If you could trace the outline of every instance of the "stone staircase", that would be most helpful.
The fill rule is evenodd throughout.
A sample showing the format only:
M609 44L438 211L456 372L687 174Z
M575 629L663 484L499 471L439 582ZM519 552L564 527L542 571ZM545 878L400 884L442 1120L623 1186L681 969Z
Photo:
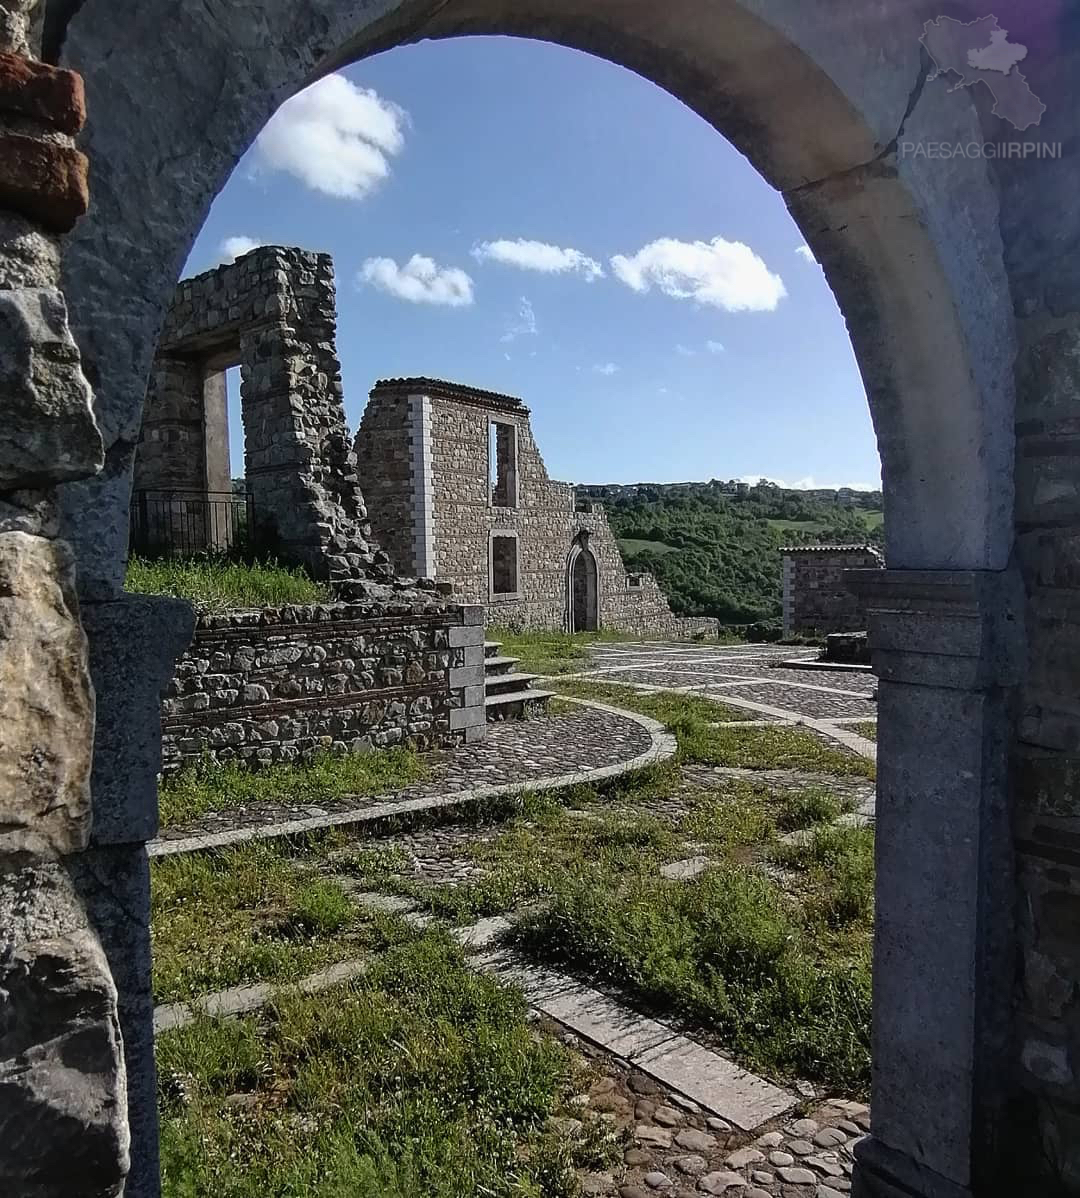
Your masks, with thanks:
M534 690L531 685L538 675L519 672L515 669L520 659L500 655L501 644L495 642L485 642L485 703L487 720L491 722L512 719L527 719L544 713L554 692Z

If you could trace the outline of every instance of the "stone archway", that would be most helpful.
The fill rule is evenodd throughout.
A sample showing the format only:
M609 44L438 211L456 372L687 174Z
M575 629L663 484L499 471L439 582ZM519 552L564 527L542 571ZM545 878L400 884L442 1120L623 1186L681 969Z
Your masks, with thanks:
M861 10L830 0L675 0L660 7L631 0L539 0L511 8L495 0L377 0L359 10L354 0L230 4L192 0L90 0L57 6L49 42L86 78L91 118L84 144L94 164L94 209L70 242L63 269L73 325L95 388L107 459L101 477L64 488L66 531L78 551L84 617L96 652L99 717L94 795L97 851L115 884L99 923L121 986L136 1148L130 1194L153 1194L155 1156L146 927L109 914L116 905L146 910L144 839L153 832L157 733L152 705L133 713L125 679L144 685L166 671L169 638L121 592L130 470L148 366L174 279L212 198L274 108L302 85L342 64L407 41L475 32L540 37L604 56L665 86L735 143L782 194L838 295L866 383L883 461L889 568L865 583L882 681L874 1137L864 1149L859 1183L866 1194L991 1194L1001 1173L1003 1110L1013 1102L1032 1145L1068 1141L1066 1109L1080 1087L1066 1060L1063 1003L1041 1000L1037 979L1068 974L1071 947L1048 940L1029 964L1026 1001L1041 1028L1014 1082L1009 1009L1015 961L1007 775L1009 745L1032 793L1065 784L1078 732L1066 673L1052 665L1080 642L1069 545L1078 451L1066 454L1080 288L1064 266L1079 237L1060 228L1057 181L979 158L957 158L938 169L898 152L901 141L978 142L991 119L970 89L931 88L918 36L929 11L895 0ZM1080 885L1043 869L1051 853L1027 849L1033 902L1068 910ZM1025 635L1041 646L1037 690L1025 695L1021 742L1012 737ZM1061 74L1047 75L1062 122L1074 119L1072 42L1061 35ZM1020 506L1013 499L1017 343L1024 408ZM1054 837L1028 820L1024 845ZM1010 560L1019 529L1024 584Z
M568 631L572 633L591 631L598 631L600 627L599 572L596 559L585 537L576 540L569 554L567 572L567 595Z

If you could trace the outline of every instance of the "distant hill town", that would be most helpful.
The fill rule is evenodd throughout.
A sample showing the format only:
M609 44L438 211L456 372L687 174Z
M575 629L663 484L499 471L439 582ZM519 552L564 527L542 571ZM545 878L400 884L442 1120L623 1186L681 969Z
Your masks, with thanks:
M881 491L862 491L849 488L804 490L783 488L767 481L758 484L714 479L708 482L611 484L578 485L578 499L604 503L628 569L654 572L677 614L714 616L731 625L779 621L782 607L780 549L788 544L863 543L883 546L883 500Z

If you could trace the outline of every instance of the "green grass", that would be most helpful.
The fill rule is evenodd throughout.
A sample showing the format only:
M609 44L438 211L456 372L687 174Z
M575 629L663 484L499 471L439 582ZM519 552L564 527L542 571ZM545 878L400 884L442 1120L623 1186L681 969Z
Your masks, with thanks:
M814 787L787 794L781 800L776 826L785 831L802 830L835 822L842 814L852 809L852 803L841 799L822 788Z
M809 842L778 846L774 853L775 861L787 868L803 871L810 883L813 893L807 908L813 917L836 929L865 920L873 905L874 889L874 833L871 827L825 827L817 828Z
M199 608L210 610L248 609L323 602L331 598L328 588L314 581L300 568L288 568L273 561L251 564L234 562L224 557L208 555L196 558L155 560L132 557L128 563L125 587L129 591L188 599Z
M283 997L262 1014L231 1021L202 1020L187 1028L166 1033L158 1041L164 1198L308 1198L464 1198L573 1198L578 1192L574 1166L597 1168L612 1164L617 1146L601 1122L588 1122L575 1140L553 1130L549 1119L567 1110L567 1100L582 1083L570 1054L554 1038L532 1032L521 993L467 969L460 951L444 934L431 930L387 951L360 980L321 995Z
M631 538L620 538L617 543L624 558L631 557L639 553L651 553L657 555L681 552L678 548L664 542Z
M561 694L598 701L648 716L672 727L682 721L695 720L703 723L740 721L747 718L747 712L692 694L681 694L665 692L644 693L623 685L599 682L588 679L567 679L554 682L553 687Z
M871 722L860 723L853 726L853 730L859 735L875 742L877 741L877 721Z
M776 883L754 869L721 862L690 883L670 882L651 874L621 876L597 860L562 878L548 904L517 926L520 945L533 955L623 986L656 1010L679 1013L710 1030L753 1068L778 1076L815 1079L846 1092L865 1093L869 1081L870 933L863 925L845 935L837 932L818 912L834 905L825 892L803 906L793 901Z
M155 995L157 1002L176 1001L254 981L294 980L333 961L352 958L387 941L386 918L357 908L334 880L317 875L282 848L265 841L243 846L200 854L183 854L154 861L151 874L151 928Z
M550 675L576 672L587 667L590 645L603 642L623 642L637 640L632 635L610 631L571 634L549 631L519 631L498 627L490 627L486 634L488 640L501 643L501 655L519 658L518 670L537 674Z
M617 792L605 791L603 800L593 787L574 787L557 798L526 797L523 811L494 839L473 844L468 855L485 870L475 879L453 886L440 886L395 875L380 862L358 861L352 866L367 883L416 899L426 910L457 925L467 925L483 917L504 913L553 894L562 875L589 860L603 860L614 870L641 869L646 861L655 866L680 855L679 840L664 822L648 816L632 818L605 815L599 804L618 801ZM622 791L642 801L669 788L663 768L633 783L627 781ZM594 818L583 819L569 813L567 808L590 809Z
M371 795L401 788L426 776L427 767L412 748L397 746L348 755L321 754L302 764L279 763L255 770L239 762L219 764L208 758L162 780L159 795L162 827L183 825L210 811L217 812L273 800L297 804L315 804L356 795Z
M795 770L843 776L875 777L875 765L870 760L828 745L808 731L788 727L740 728L709 728L691 723L683 727L675 726L681 752L686 759L702 764L760 770Z
M594 699L656 718L676 735L682 760L701 764L752 769L791 769L845 776L875 777L875 767L872 761L830 746L808 731L786 727L730 728L709 726L743 720L748 713L696 695L665 692L645 694L627 687L583 679L567 679L553 684L560 693Z

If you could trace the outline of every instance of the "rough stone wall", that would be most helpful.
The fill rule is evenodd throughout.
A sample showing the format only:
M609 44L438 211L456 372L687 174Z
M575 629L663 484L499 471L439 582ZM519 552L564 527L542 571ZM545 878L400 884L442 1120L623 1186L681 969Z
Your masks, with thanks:
M690 631L672 612L652 575L629 576L603 510L598 504L577 512L573 485L551 480L531 430L528 409L516 398L428 379L380 381L373 389L356 438L356 457L373 525L400 568L413 572L425 565L469 601L486 605L490 622L507 626L562 629L568 626L568 562L576 541L585 538L598 566L599 625L635 633L678 636ZM490 493L489 428L492 421L514 427L516 438L516 506L495 506ZM501 595L493 590L490 561L492 535L516 533L518 544L517 591ZM691 634L702 631L702 624L695 621ZM703 625L708 631L717 628L714 620ZM430 521L430 534L425 536L424 521Z
M823 635L836 632L864 631L866 627L866 610L861 597L847 586L845 575L846 570L882 568L884 563L880 553L868 546L809 546L783 549L783 627L785 635Z
M1002 232L1017 317L1016 506L1017 557L1027 606L1015 615L1028 637L1028 658L1021 691L1011 767L1013 786L1013 845L1016 856L1016 925L1021 966L1014 993L1015 1092L1006 1126L1023 1128L1027 1150L1040 1161L1040 1192L1080 1194L1080 700L1080 255L1080 227L1075 199L1080 182L1080 166L1075 129L1080 106L1080 44L1074 12L1041 30L1032 9L1029 25L1018 21L1018 37L1031 47L1022 69L1048 108L1038 129L1038 141L1065 144L1061 160L999 163Z
M345 598L361 599L372 592L363 583L385 584L394 577L387 555L373 542L345 421L336 337L336 302L332 258L292 247L262 246L230 264L180 282L166 317L151 374L134 473L135 488L150 491L182 486L205 492L208 487L208 440L220 441L226 429L206 421L205 381L229 358L240 363L242 412L245 436L245 474L260 535L288 560L305 564L316 576L336 583Z
M366 499L370 521L382 545L398 570L411 575L419 575L415 542L416 506L422 484L415 467L417 452L412 429L410 396L405 390L377 389L370 394L355 441L357 469Z
M102 442L59 283L60 238L87 209L87 160L73 145L85 117L80 76L36 62L31 53L36 0L5 0L0 6L0 372L4 418L0 425L0 983L0 1193L48 1198L79 1193L107 1197L121 1193L130 1158L117 987L87 907L79 874L92 836L90 786L95 704L70 547L58 537L56 484L92 475L102 466Z
M485 722L482 676L483 614L479 607L454 606L445 611L390 615L369 605L331 604L199 617L193 643L181 658L162 705L163 757L168 770L209 755L220 761L240 758L257 765L303 758L316 751L353 752L411 741L423 748L479 738Z

